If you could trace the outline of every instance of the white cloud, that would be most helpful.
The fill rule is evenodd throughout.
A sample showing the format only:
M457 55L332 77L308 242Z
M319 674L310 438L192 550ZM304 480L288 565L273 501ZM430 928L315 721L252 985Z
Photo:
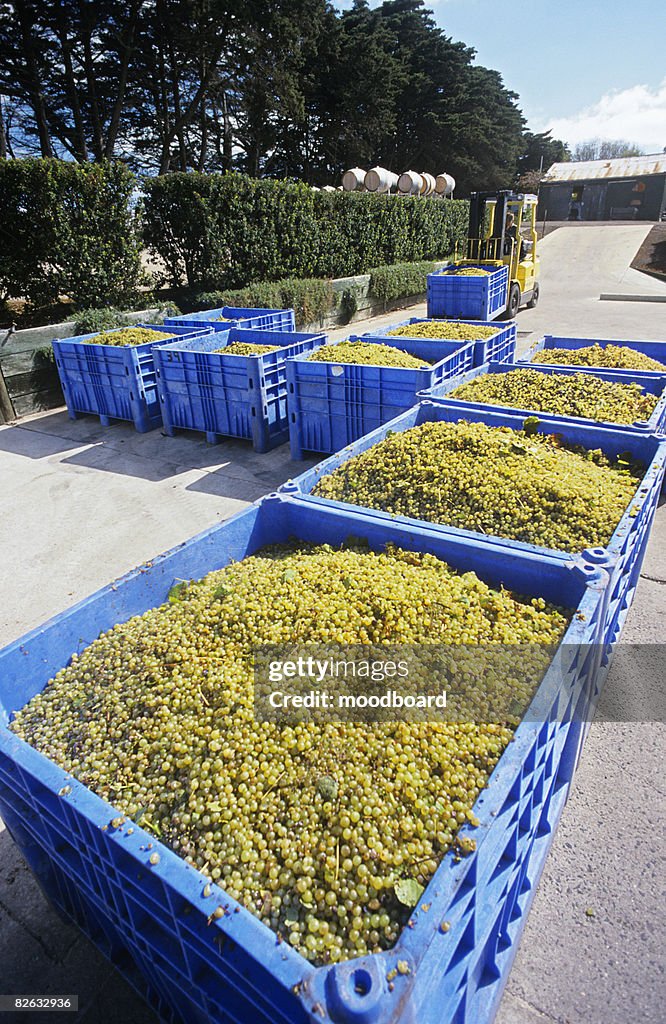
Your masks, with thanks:
M565 141L571 145L594 138L625 140L636 144L647 152L661 152L666 145L666 78L655 89L639 84L620 91L614 91L604 94L598 102L581 110L576 115L544 121L540 130L551 129L554 137Z

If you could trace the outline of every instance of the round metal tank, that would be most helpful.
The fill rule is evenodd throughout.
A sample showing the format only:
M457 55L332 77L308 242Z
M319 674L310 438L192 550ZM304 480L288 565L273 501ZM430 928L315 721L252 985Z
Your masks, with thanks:
M423 183L419 194L426 196L431 194L435 191L436 183L434 176L424 171L421 176Z
M387 193L392 189L397 187L398 181L398 176L384 168L377 166L369 170L365 176L364 183L367 190L373 192Z
M437 174L436 182L436 186L435 186L437 194L444 195L451 195L455 188L455 179L450 175L446 173Z
M409 170L402 173L398 180L398 191L402 194L408 195L419 194L422 188L422 175L412 170Z
M358 190L362 190L364 186L365 172L362 168L356 167L345 171L342 177L342 187L344 191L350 192Z

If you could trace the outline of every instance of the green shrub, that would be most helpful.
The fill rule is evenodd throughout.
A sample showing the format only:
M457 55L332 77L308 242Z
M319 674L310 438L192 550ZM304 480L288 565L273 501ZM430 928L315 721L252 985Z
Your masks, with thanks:
M437 263L429 261L420 261L411 263L402 263L372 268L369 272L370 276L369 295L386 303L392 300L425 293L427 275L437 269Z
M140 259L141 247L137 210L133 208L134 175L122 164L79 164L57 160L30 158L0 161L0 296L26 299L32 305L47 305L66 295L76 305L128 304L136 298L137 288L143 278Z
M170 301L160 304L155 314L152 314L149 319L150 323L157 326L162 325L167 317L179 316L181 312L180 308L173 302Z
M443 258L465 239L468 204L462 201L440 201L382 195L315 192L305 185L282 181L258 180L239 175L180 173L147 180L144 186L144 238L149 249L164 262L175 286L185 277L190 288L206 291L243 288L253 281L276 282L288 279L348 277L366 272L368 268L394 263Z
M322 279L285 279L280 281L253 283L242 289L207 292L200 294L194 304L196 309L212 309L227 306L284 309L294 308L296 323L300 325L310 324L323 319L330 313L333 307L333 294L331 281Z
M112 307L105 308L91 308L80 311L75 317L75 335L95 333L115 328L128 326L134 321L121 311Z

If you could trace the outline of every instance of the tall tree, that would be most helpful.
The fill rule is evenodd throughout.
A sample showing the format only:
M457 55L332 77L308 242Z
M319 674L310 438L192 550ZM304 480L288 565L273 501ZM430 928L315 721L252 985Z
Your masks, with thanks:
M574 161L587 161L638 156L643 155L643 150L635 144L626 141L596 138L576 144L573 149L572 157Z

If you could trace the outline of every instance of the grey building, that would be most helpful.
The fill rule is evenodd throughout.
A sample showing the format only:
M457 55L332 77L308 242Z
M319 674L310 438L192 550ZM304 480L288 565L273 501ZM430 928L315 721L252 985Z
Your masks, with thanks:
M666 153L604 160L555 163L549 169L540 185L538 215L540 219L555 220L638 220L657 221L666 209Z

